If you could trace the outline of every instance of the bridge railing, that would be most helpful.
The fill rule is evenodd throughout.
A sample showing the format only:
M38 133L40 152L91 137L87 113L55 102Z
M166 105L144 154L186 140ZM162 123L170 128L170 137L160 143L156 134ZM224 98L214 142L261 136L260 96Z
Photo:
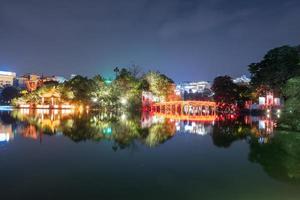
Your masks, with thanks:
M169 102L163 102L155 103L150 107L151 112L174 115L183 116L212 116L216 115L216 104L215 102L207 101L173 101Z

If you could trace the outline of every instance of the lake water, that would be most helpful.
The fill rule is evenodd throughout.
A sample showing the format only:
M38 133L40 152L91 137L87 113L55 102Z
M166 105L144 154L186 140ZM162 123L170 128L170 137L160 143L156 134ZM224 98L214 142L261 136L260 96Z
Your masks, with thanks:
M131 116L124 114L73 113L69 111L41 111L19 110L1 112L0 135L0 183L1 199L136 199L252 199L300 199L300 134L276 130L276 118L258 117L241 117L229 116L225 118L219 117L212 121L180 121L176 119L169 119L156 115Z

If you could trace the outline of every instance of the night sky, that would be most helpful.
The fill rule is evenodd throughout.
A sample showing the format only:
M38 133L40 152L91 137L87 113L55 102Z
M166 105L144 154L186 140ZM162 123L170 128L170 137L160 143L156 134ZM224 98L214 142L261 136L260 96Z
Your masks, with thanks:
M49 75L63 75L68 78L71 74L80 74L90 76L98 73L108 76L113 76L113 68L136 64L142 66L144 71L157 70L171 77L176 81L199 80L212 80L215 76L227 74L235 77L247 73L247 66L252 62L259 61L268 49L287 44L292 45L300 44L300 0L234 0L230 1L220 0L208 0L204 1L190 0L0 0L0 70L12 70L20 74L31 72Z

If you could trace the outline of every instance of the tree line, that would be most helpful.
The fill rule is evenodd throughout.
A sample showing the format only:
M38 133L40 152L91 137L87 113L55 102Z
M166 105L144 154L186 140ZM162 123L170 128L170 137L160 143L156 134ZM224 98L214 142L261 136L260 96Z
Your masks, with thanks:
M300 99L300 46L282 46L269 50L260 62L249 64L248 69L251 75L251 81L249 85L241 85L235 84L230 76L220 76L215 78L213 82L212 89L214 92L214 98L217 103L218 101L219 109L223 110L230 111L232 105L234 105L238 108L243 108L245 102L250 100L257 101L259 96L265 96L266 92L271 92L284 100L285 110L285 114L299 114L300 108L298 103Z
M34 104L38 105L42 103L42 96L51 96L58 97L61 102L86 106L91 106L94 108L107 108L112 109L122 107L127 107L131 109L140 109L141 103L141 97L142 91L149 91L162 99L167 100L174 95L174 81L162 73L155 71L150 71L147 73L143 74L138 71L137 67L131 68L115 68L116 76L114 80L108 80L100 75L97 75L91 78L78 75L63 83L59 83L51 81L50 83L45 83L35 91L22 94L19 93L14 90L15 95L10 95L9 99L14 97L11 101L12 105L30 104Z

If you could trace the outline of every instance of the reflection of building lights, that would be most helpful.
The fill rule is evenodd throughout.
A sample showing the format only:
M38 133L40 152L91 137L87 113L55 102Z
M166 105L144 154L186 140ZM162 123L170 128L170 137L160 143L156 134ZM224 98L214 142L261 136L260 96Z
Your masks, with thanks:
M28 115L30 113L30 109L23 108L20 110L21 114Z
M270 114L267 114L267 118L270 118Z
M39 109L49 109L50 107L50 105L36 105L36 108Z
M64 109L74 109L74 106L72 105L66 104L61 105L61 108Z
M37 112L39 114L49 114L50 112L50 110L48 109L38 109Z
M10 139L10 137L8 133L0 133L0 142L8 142Z
M31 106L27 104L22 104L18 107L23 108L29 108Z
M0 110L3 111L9 111L13 110L13 107L11 106L0 106Z

